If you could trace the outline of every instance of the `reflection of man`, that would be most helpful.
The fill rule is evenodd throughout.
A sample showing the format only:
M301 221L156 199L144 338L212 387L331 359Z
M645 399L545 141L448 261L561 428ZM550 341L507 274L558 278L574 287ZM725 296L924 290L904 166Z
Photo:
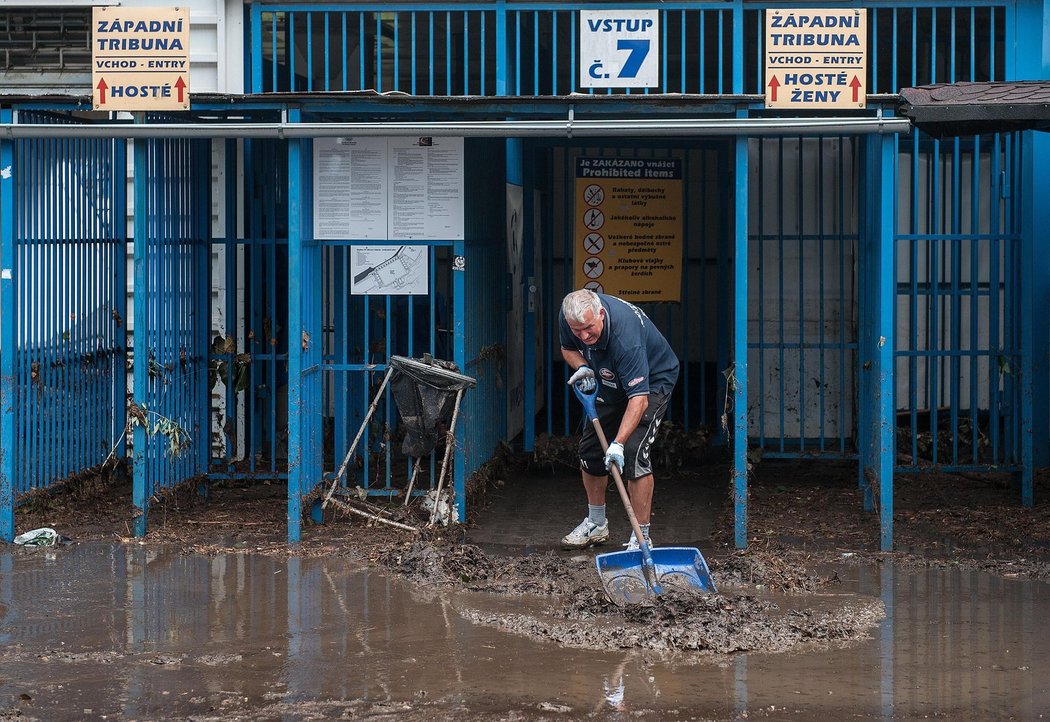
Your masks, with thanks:
M618 298L584 289L569 293L563 301L559 325L562 356L574 371L568 382L590 392L598 384L597 414L610 446L604 454L592 425L586 423L579 447L583 482L588 500L588 516L561 541L566 548L582 548L604 543L609 537L605 498L610 464L616 463L627 483L632 505L645 538L649 539L650 515L654 483L649 452L679 373L678 360L667 341L639 308ZM628 549L639 548L633 532L627 544Z

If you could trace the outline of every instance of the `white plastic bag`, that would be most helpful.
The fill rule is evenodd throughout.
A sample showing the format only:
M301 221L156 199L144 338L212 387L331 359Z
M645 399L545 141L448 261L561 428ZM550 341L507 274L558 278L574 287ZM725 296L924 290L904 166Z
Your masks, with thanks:
M18 536L13 539L13 543L17 545L28 546L56 546L62 539L58 532L52 528L44 527L27 532Z

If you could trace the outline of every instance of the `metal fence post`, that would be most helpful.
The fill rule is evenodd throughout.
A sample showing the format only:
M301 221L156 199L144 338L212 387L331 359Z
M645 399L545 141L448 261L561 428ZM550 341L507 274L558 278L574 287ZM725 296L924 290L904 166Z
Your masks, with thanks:
M15 427L17 399L15 380L15 322L17 311L15 307L15 263L14 254L15 242L14 193L15 188L14 165L14 141L0 139L0 306L3 310L0 326L2 333L0 337L0 540L11 542L14 535L14 517ZM9 124L13 119L13 110L0 108L0 123Z
M877 347L873 351L877 376L874 384L877 431L873 440L877 444L878 455L876 471L878 479L880 523L880 546L883 551L891 551L893 544L893 474L895 462L895 432L896 416L894 398L896 271L894 263L895 224L896 158L895 136L890 135L876 137L874 145L879 155L877 185L877 201L871 210L876 216L876 239L878 255L872 254L871 260L877 261L877 288L873 289L877 310L877 325L871 337Z
M147 342L148 320L146 316L148 294L146 268L149 218L146 212L148 184L148 140L136 139L133 146L133 188L134 204L133 237L134 288L133 305L134 322L133 333L133 400L140 406L146 403L148 379L148 357ZM133 504L136 510L133 533L137 538L146 534L149 491L147 452L148 436L143 424L135 424L133 435ZM135 122L142 122L142 115L138 114Z
M289 543L299 542L301 537L303 457L303 443L302 422L304 417L302 405L302 383L303 351L300 337L304 327L302 289L300 281L303 270L303 228L302 185L305 181L302 171L302 146L305 141L291 138L288 148L288 389L287 397L288 449L288 498L287 502L288 538ZM298 122L300 118L299 109L288 109L288 121Z
M748 436L747 383L748 323L748 228L749 140L747 136L741 135L735 139L735 248L733 264L734 280L733 384L733 469L732 473L735 517L735 544L738 549L747 548ZM739 111L739 116L747 111Z

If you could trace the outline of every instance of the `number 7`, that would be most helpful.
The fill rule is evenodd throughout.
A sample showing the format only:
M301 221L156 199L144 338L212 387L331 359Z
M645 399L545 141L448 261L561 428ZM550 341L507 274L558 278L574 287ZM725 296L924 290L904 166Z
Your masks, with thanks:
M650 49L650 40L644 39L619 39L617 42L617 50L628 50L629 54L618 76L620 78L635 78Z

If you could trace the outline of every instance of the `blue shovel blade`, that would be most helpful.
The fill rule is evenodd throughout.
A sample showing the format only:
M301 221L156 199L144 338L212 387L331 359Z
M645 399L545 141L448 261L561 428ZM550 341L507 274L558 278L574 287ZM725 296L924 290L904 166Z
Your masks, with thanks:
M644 573L644 560L641 550L631 550L596 555L596 565L604 587L610 599L617 604L638 604L652 593ZM685 547L667 547L650 549L655 568L657 584L664 590L670 587L692 589L710 593L717 592L705 560L698 549Z

